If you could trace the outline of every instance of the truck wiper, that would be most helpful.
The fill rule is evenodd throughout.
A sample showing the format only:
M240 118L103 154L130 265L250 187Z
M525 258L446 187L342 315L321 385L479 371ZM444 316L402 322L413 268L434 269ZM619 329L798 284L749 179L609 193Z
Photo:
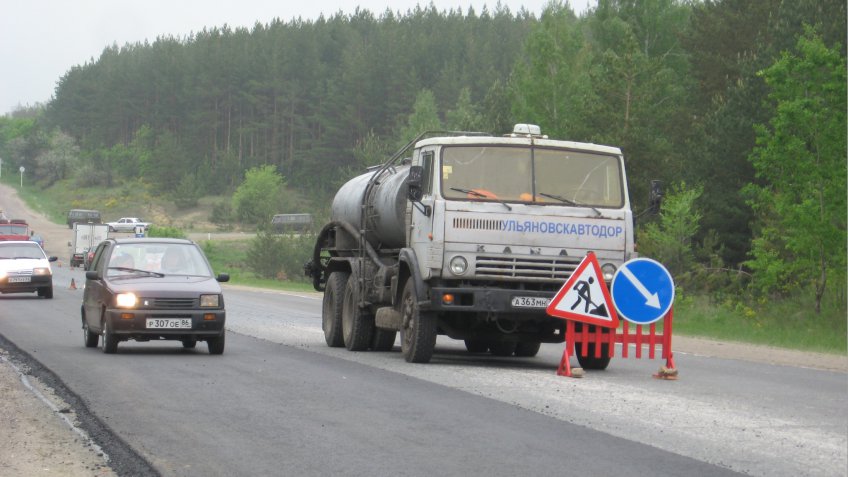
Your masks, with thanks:
M477 197L479 198L492 199L500 203L505 206L508 210L512 210L511 206L502 200L496 197L492 197L472 189L466 189L454 187L450 187L450 189L456 191Z
M603 215L596 207L586 204L574 201L558 195L539 192L538 195L553 199L558 200L568 205L574 206L578 206L589 207L599 216Z

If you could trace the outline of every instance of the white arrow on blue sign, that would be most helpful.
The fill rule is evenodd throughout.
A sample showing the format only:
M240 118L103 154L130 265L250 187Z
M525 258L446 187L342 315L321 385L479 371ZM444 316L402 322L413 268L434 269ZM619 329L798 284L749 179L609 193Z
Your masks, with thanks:
M649 324L657 321L663 317L670 309L674 299L674 285L671 275L664 266L654 260L647 258L637 258L624 263L618 270L613 278L610 289L612 300L619 314L630 322L638 324Z

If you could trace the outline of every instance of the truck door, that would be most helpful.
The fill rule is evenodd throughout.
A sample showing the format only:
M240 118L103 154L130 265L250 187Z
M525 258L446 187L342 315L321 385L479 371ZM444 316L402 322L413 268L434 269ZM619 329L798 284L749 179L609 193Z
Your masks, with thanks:
M436 204L435 197L433 192L435 179L435 152L432 148L420 151L413 164L420 165L424 168L424 180L422 184L423 195L420 204L412 204L409 242L418 260L422 279L427 279L431 277L433 269L440 270L442 263L443 241L434 239L434 220Z

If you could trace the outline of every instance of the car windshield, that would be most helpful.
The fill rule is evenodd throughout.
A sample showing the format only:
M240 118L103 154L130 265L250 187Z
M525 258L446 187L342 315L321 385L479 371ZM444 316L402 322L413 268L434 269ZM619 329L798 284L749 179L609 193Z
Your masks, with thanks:
M155 242L119 244L112 249L107 266L107 276L118 276L133 275L141 273L159 276L179 275L211 277L212 273L199 248L193 244L180 244Z
M0 243L0 259L43 259L45 256L41 248L38 244L33 242L32 244L22 244Z
M617 156L589 152L560 149L499 146L461 146L444 148L442 158L442 194L446 199L510 201L578 206L603 207L622 207L624 202L620 162Z

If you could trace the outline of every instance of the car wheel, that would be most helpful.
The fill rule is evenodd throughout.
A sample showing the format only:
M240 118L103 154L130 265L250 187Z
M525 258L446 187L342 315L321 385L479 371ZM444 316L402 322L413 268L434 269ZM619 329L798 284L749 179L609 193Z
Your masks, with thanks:
M104 325L102 329L102 349L103 353L108 354L116 354L118 345L118 340L117 336L113 333L112 328L108 320L104 320Z
M539 351L541 346L541 342L521 342L516 345L515 355L519 357L533 357L537 355Z
M219 355L223 354L225 346L225 332L222 332L220 336L213 338L208 339L207 342L208 350L210 355Z
M93 348L97 347L99 338L98 334L91 331L84 316L82 322L83 334L85 347L89 348Z
M487 342L480 340L464 340L465 346L468 352L473 353L484 353L488 351L489 347Z
M52 299L53 297L53 289L52 284L49 286L40 288L38 291L38 295L39 297L43 297L47 299Z
M489 349L491 354L495 356L504 357L512 356L516 349L516 343L512 342L498 341L494 341L489 343Z
M374 317L358 306L358 286L356 278L352 277L346 284L343 300L342 309L342 329L345 347L351 351L360 351L367 350L371 344L372 335L374 327Z
M340 347L344 346L344 338L342 330L342 310L344 293L350 274L345 272L332 272L328 278L327 281L322 304L322 326L326 343L330 347Z
M187 349L192 349L196 347L197 339L195 338L187 338L182 340L181 339L183 347Z
M116 231L114 227L109 226L108 229L109 232L114 232Z
M401 312L402 318L401 333L402 353L406 361L413 363L426 363L431 360L435 346L437 334L437 326L435 314L427 312L422 312L419 307L417 297L415 292L413 279L409 278L404 288L401 301Z

